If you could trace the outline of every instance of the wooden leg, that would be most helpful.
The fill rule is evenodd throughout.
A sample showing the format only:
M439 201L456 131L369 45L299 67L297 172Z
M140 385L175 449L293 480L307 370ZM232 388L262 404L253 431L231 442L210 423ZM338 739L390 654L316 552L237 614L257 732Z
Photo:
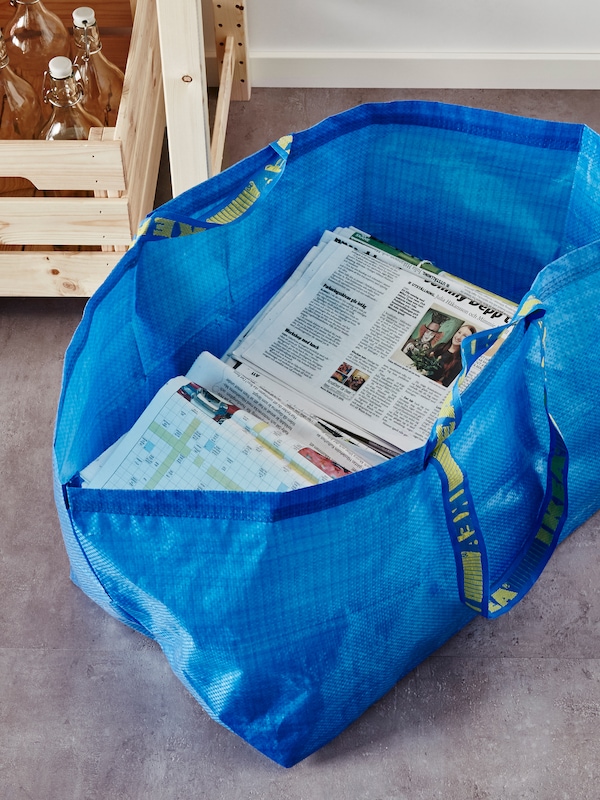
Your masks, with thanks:
M175 196L208 178L210 174L210 140L201 0L156 0L164 89L172 189Z

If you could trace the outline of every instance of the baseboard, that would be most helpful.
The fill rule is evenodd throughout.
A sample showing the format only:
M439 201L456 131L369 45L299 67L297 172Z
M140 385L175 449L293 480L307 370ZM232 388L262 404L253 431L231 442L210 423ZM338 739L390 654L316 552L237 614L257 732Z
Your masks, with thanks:
M516 89L577 89L600 90L600 53L492 53L339 53L249 52L251 84L256 87L291 88L417 88ZM207 63L209 85L217 85L216 58L208 56Z

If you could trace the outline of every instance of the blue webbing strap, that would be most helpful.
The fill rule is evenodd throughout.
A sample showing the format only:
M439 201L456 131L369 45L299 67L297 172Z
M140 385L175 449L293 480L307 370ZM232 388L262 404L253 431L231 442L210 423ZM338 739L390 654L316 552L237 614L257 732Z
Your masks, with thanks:
M179 214L165 216L153 212L141 223L135 241L149 241L195 234L235 221L253 207L257 200L266 196L276 184L283 173L290 151L293 138L290 134L269 145L275 153L266 165L251 178L241 192L236 192L203 212L203 217L189 217Z
M546 331L543 306L533 295L524 298L511 323L493 330L477 333L462 342L461 349L463 368L446 400L426 446L426 460L431 458L441 477L445 512L452 541L457 569L458 586L461 599L465 604L485 617L492 618L503 614L515 605L526 594L542 572L557 544L567 515L567 492L568 450L559 429L548 408L547 383L545 368L545 347ZM477 516L467 478L453 456L447 438L459 424L462 414L460 386L474 361L494 344L508 328L524 321L536 325L540 331L541 351L540 365L544 373L544 403L549 425L549 451L545 493L533 529L505 575L491 585L485 540Z

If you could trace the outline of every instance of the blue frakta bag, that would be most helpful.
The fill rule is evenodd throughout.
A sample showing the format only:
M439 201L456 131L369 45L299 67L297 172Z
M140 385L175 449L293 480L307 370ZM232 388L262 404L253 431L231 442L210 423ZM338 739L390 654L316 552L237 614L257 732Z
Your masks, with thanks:
M89 303L66 356L55 442L56 497L74 581L109 613L159 642L174 671L211 716L279 764L291 766L332 739L417 664L479 613L492 618L514 606L537 578L554 547L600 507L600 468L588 449L599 433L596 406L600 367L579 330L600 303L600 137L585 126L547 122L446 105L408 102L360 106L272 145L158 209L143 227L138 240ZM162 383L186 371L202 349L219 355L288 277L325 228L351 224L521 304L512 333L477 380L450 395L426 446L373 468L332 482L283 494L218 492L93 490L78 488L78 472L130 427ZM469 360L490 342L467 339Z

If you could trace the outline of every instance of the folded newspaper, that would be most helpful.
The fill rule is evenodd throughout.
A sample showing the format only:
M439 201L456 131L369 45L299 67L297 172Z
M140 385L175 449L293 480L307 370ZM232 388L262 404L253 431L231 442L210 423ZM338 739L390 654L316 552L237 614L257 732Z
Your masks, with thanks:
M176 377L163 386L130 431L81 473L82 485L90 488L203 489L208 490L287 491L327 481L373 465L425 443L450 387L461 371L461 341L471 334L508 323L516 308L515 304L381 242L354 227L326 231L285 284L236 339L221 360L208 352L201 353L185 376ZM483 355L470 367L469 380L475 379L491 355Z

